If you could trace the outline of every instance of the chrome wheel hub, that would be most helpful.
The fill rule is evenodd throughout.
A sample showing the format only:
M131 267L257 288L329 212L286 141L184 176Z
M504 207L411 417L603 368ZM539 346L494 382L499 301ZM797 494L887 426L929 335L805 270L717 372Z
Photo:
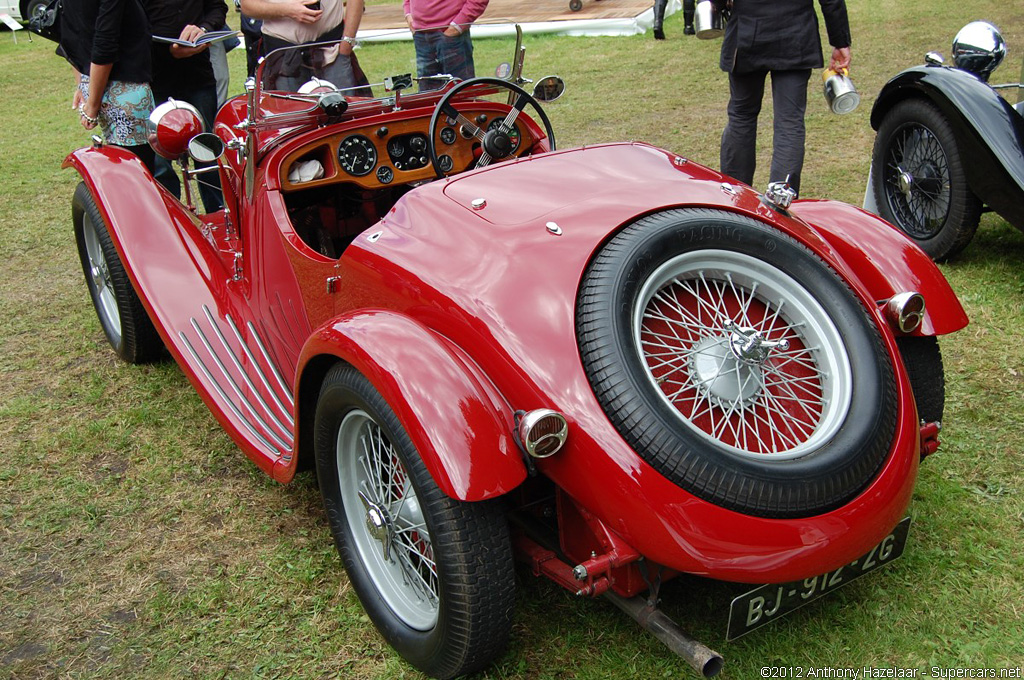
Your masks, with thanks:
M380 505L371 501L361 490L359 496L366 510L365 520L367 528L371 537L380 542L384 559L391 561L391 548L394 537L394 524L387 510Z
M763 384L763 372L760 365L747 363L740 360L732 349L732 340L728 337L709 337L698 343L690 360L690 366L697 389L718 406L729 407L739 403L750 403L757 397Z
M772 349L779 349L784 351L789 349L790 344L788 340L768 341L758 329L751 327L741 327L730 320L726 320L723 327L730 332L729 345L735 357L740 361L749 365L762 365L767 360L769 353Z
M914 180L913 176L908 172L904 170L900 170L897 180L900 192L905 196L909 198L912 192Z

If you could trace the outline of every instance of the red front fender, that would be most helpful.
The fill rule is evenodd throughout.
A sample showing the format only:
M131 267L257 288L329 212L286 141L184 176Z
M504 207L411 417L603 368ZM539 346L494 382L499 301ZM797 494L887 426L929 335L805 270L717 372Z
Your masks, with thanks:
M926 304L925 319L914 335L931 336L951 333L968 325L966 312L940 270L920 248L889 223L872 214L850 205L833 200L801 200L793 204L792 211L809 224L829 243L848 265L844 276L858 279L876 302L884 301L901 292L916 291L924 297Z
M417 321L393 312L378 310L364 310L336 318L315 331L303 349L298 368L300 387L298 406L303 422L304 457L313 439L308 435L320 383L329 366L340 359L352 365L374 385L397 415L438 486L450 497L464 501L476 501L503 495L518 486L526 477L526 468L512 434L513 413L489 381L463 352Z

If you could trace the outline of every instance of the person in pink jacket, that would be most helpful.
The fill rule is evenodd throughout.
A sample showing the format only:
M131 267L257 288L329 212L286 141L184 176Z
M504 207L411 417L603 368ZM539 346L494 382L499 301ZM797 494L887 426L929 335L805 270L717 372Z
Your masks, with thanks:
M418 77L423 78L435 75L447 74L462 79L467 79L475 76L470 26L486 9L489 0L404 0L403 4L406 20L413 35L416 54ZM426 81L420 80L420 90L426 90L440 86L441 81L432 80Z

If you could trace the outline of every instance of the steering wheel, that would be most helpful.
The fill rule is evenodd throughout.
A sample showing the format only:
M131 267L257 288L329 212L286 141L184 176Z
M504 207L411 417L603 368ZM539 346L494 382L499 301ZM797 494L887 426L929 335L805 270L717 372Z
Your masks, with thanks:
M429 123L428 148L429 158L438 178L443 178L452 168L443 168L437 152L437 129L442 116L458 125L480 143L483 152L476 162L475 167L483 167L494 161L503 159L511 155L514 150L510 133L519 115L527 105L531 105L543 123L551 151L555 150L555 136L549 119L536 99L519 85L505 80L493 77L477 77L460 82L450 89L437 104L433 112ZM518 95L510 111L501 124L491 129L483 129L457 111L451 101L464 90L481 85L507 89Z

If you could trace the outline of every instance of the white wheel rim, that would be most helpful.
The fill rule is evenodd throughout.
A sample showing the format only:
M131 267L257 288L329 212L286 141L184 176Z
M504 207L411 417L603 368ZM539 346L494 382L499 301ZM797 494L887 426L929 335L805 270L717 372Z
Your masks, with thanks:
M377 591L395 615L411 628L423 631L433 628L437 621L439 605L438 579L431 538L416 493L395 449L379 426L365 411L357 409L347 413L340 426L336 446L336 458L342 502L350 531L349 538Z
M86 275L90 277L90 282L95 294L97 311L114 337L112 339L115 344L120 341L122 331L120 315L115 292L110 277L109 267L106 259L94 225L88 214L83 214L83 234L89 265L89 271Z
M678 255L659 267L643 284L633 315L633 339L649 380L661 398L690 430L731 452L746 458L785 460L808 455L828 442L844 423L852 398L852 372L843 337L822 305L795 279L763 260L733 251L703 250Z

